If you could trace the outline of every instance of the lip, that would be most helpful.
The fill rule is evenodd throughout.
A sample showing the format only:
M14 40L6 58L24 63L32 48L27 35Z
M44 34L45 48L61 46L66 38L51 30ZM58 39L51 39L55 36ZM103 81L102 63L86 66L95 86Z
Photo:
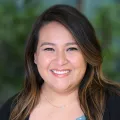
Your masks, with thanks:
M71 71L70 69L60 69L62 70L58 69L54 69L50 70L52 74L56 77L61 78L63 78L69 75ZM69 72L64 74L58 74L53 72L52 70L60 71L64 71L69 70Z
M62 71L72 71L69 69L52 69L50 70Z

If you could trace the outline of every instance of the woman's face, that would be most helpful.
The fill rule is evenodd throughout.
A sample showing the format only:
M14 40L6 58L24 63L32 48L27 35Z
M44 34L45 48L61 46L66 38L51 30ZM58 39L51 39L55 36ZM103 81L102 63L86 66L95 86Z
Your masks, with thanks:
M77 88L85 73L86 69L86 63L84 59L80 49L75 40L69 31L61 24L57 22L53 21L42 27L39 33L39 40L38 44L37 49L34 55L35 63L36 64L41 77L43 78L44 82L45 85L51 88L60 92L62 92L68 89L70 89Z

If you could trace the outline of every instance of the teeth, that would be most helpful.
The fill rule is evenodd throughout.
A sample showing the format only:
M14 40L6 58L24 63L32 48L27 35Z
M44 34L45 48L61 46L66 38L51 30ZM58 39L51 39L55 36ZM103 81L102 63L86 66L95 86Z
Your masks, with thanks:
M71 71L68 70L64 71L59 71L53 70L51 71L57 74L65 74Z

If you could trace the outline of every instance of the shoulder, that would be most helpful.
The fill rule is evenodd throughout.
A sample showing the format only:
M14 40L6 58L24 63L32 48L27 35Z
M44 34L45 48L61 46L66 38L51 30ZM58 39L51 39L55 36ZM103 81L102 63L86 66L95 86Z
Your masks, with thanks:
M1 107L0 110L0 119L5 120L9 120L9 118L10 112L12 108L12 104L14 100L17 95L18 94L15 95L7 100Z
M107 102L108 107L110 111L113 111L113 109L115 113L116 112L118 111L120 115L120 95L114 94L110 96Z
M110 119L113 120L118 120L120 117L120 95L113 93L111 94L110 94L106 102L106 110L109 114Z

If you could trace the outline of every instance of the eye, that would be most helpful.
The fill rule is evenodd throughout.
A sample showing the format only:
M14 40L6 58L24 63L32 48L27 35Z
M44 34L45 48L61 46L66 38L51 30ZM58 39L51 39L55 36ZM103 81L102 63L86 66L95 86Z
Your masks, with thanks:
M67 51L77 51L78 49L74 47L70 47L72 48L68 48Z
M54 49L52 48L45 48L44 51L54 51Z

